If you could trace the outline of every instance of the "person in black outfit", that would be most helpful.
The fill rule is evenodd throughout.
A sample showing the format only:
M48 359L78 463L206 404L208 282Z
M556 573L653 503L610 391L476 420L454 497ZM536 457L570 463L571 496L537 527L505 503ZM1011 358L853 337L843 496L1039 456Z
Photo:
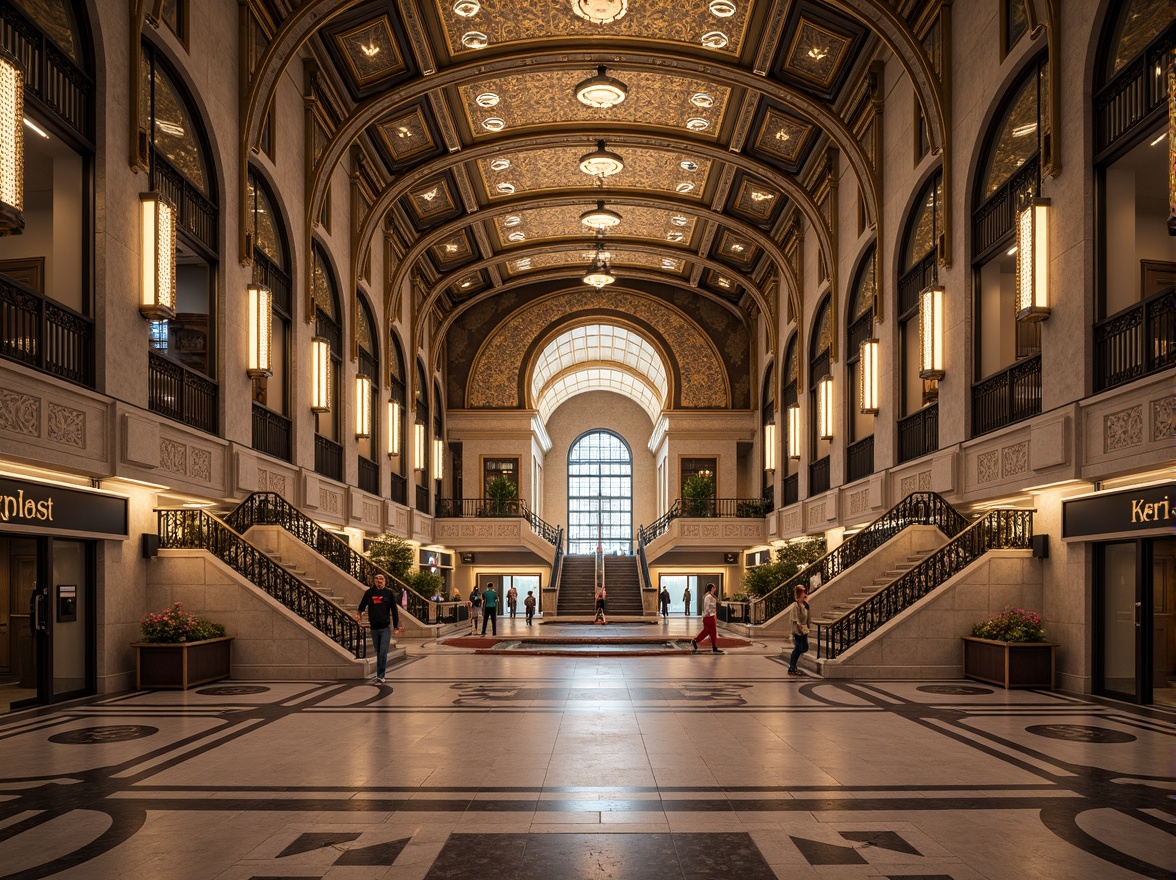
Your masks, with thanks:
M360 621L362 613L366 611L376 658L376 671L375 682L382 684L385 680L387 658L391 637L391 627L395 628L399 636L400 632L398 605L395 594L386 585L386 580L384 574L377 574L373 580L373 585L364 593L355 616L357 621Z

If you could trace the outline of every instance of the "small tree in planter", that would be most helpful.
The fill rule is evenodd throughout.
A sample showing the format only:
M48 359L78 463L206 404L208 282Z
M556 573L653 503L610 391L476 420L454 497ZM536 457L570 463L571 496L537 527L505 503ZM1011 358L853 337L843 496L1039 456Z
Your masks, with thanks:
M402 537L385 533L373 538L368 549L368 556L374 563L398 579L404 581L414 564L414 546Z
M689 517L704 517L713 515L713 502L715 487L712 477L698 475L692 475L685 480L682 487L682 493L686 508L685 515Z
M744 575L741 585L744 591L750 596L758 598L763 597L825 554L827 545L823 536L805 540L792 542L777 550L776 560L747 570Z
M501 517L515 515L517 511L517 488L513 482L502 474L492 480L487 486L486 491L489 502L488 509L488 516Z

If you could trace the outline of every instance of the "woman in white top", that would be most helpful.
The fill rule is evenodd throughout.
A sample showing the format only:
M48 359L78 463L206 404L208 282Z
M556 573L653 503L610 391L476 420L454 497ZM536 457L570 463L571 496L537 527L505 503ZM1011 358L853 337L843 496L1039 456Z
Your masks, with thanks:
M794 647L792 652L788 669L788 674L792 676L804 676L797 668L797 664L800 656L809 650L808 639L810 620L810 609L807 600L807 589L803 586L797 585L794 592L795 601L791 613L791 624Z

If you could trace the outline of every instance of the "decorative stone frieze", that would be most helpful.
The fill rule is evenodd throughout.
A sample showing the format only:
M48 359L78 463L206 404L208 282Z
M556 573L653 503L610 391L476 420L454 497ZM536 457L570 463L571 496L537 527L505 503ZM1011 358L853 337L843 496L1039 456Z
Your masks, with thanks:
M172 473L187 476L187 445L167 438L160 438L160 467Z
M1026 472L1028 468L1028 454L1029 444L1027 440L1001 448L1002 477L1006 478Z
M1153 401L1152 407L1152 436L1155 441L1170 439L1176 436L1176 396Z
M1104 453L1139 445L1143 443L1143 415L1142 404L1125 410L1109 414L1104 419L1104 440L1103 447Z
M5 389L0 389L0 430L28 436L40 436L40 424L41 402L39 398L26 394Z
M976 459L977 469L977 482L981 484L997 481L1000 475L1000 450L992 450L978 454Z
M49 440L64 445L72 446L81 449L85 448L86 442L86 416L84 412L51 402L48 407L47 436Z

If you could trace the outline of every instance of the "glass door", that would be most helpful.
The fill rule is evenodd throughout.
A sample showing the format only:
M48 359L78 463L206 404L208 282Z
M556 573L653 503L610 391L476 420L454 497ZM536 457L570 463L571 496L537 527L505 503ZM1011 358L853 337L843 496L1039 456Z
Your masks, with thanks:
M1150 601L1152 612L1151 641L1152 703L1172 708L1176 706L1176 538L1165 538L1151 541L1151 578Z
M1136 702L1139 698L1138 679L1142 604L1139 594L1138 575L1138 542L1127 542L1103 544L1096 547L1096 563L1101 589L1101 600L1096 618L1099 622L1096 637L1101 648L1096 677L1100 691Z

